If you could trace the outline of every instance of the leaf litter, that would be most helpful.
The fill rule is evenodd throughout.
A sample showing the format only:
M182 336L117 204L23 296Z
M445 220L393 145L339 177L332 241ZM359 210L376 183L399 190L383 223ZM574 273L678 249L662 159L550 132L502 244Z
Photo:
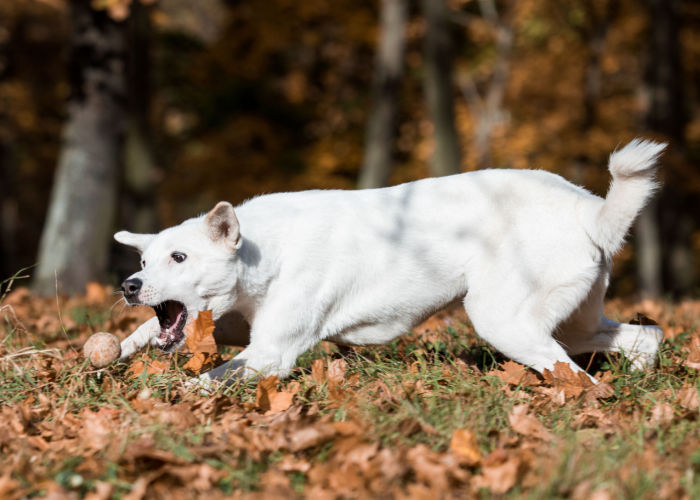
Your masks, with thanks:
M304 355L288 380L271 377L235 382L204 397L186 385L186 380L231 357L236 351L215 346L211 313L205 311L189 324L185 350L169 355L148 349L127 362L96 371L79 355L82 344L94 331L110 331L122 339L153 313L149 308L110 309L111 289L92 283L82 297L39 298L19 287L3 299L0 350L0 419L1 498L52 497L107 499L228 497L411 498L559 497L584 498L696 498L700 492L699 372L695 364L700 360L699 301L675 304L647 301L635 304L612 300L607 306L614 317L658 322L668 334L659 356L659 368L641 373L630 372L623 356L594 355L579 362L600 381L596 384L561 362L541 375L501 356L478 340L462 311L444 311L388 346L342 350L325 343Z

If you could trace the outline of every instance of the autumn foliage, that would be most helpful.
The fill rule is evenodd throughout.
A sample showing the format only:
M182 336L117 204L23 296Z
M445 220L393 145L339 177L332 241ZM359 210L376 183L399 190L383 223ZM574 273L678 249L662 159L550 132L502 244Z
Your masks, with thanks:
M189 326L187 350L173 355L148 350L126 363L95 371L79 351L92 331L107 330L123 338L153 312L148 308L113 306L111 290L93 283L84 297L41 299L18 287L0 303L0 419L0 498L47 496L105 498L222 498L231 495L255 498L487 498L491 497L646 498L689 498L698 497L700 345L698 301L674 305L658 302L608 303L607 314L624 320L641 313L658 321L666 333L657 369L630 374L623 356L588 356L581 361L600 382L595 385L562 363L541 375L504 358L478 340L462 311L444 311L388 346L342 350L325 343L303 356L289 379L280 382L276 377L234 383L205 396L185 383L191 376L234 355L236 351L213 344L211 313L203 312Z

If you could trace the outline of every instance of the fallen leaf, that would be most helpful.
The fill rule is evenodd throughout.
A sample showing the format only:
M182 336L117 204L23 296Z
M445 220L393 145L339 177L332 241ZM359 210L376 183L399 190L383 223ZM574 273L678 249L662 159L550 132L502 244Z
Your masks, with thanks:
M321 384L325 381L326 375L326 365L324 359L319 358L312 361L311 373L311 377L317 384Z
M336 435L336 431L334 425L322 423L305 427L292 432L289 436L288 445L289 450L295 452L314 447L329 441Z
M481 452L478 446L475 435L472 431L465 429L456 429L453 433L450 443L450 450L456 455L467 465L472 466L478 464L481 460Z
M295 393L290 391L277 391L278 380L278 376L271 376L259 381L257 386L256 395L255 406L264 412L266 416L283 411L287 409L291 406L293 399Z
M566 399L576 398L582 394L584 390L594 385L585 372L580 371L574 372L568 363L557 361L554 365L553 370L544 369L542 373L544 380L558 391L563 389Z
M699 394L697 389L693 387L687 387L680 390L677 395L678 401L681 407L685 408L692 411L697 411L700 406L700 401Z
M10 498L12 493L17 489L20 488L20 482L12 478L9 470L6 470L0 478L0 498Z
M103 407L96 412L86 409L82 412L83 424L83 428L81 434L81 441L87 445L89 449L96 451L104 449L110 443L115 424L115 419L119 414L117 410L112 410Z
M554 437L537 418L528 414L528 407L524 404L514 406L512 410L508 415L508 421L511 428L520 434L527 437L531 437L545 441L551 441Z
M108 287L96 282L88 282L86 285L86 293L85 300L88 305L98 305L104 303L111 295L112 291L111 287Z
M477 490L481 488L489 489L492 493L500 495L504 494L510 490L516 484L522 467L520 458L514 455L508 455L503 449L497 449L484 459L481 473L473 478L472 484Z
M664 426L672 422L674 418L674 411L672 406L667 402L659 402L653 408L649 418L650 423L662 426Z
M127 370L127 376L130 378L137 378L141 376L144 371L148 374L157 374L165 372L169 368L170 364L169 361L165 361L157 359L152 360L144 357L133 361Z
M684 359L684 364L690 368L697 370L700 370L700 339L694 337L691 341L688 354L685 360Z
M327 376L328 384L330 389L337 387L342 384L348 364L344 359L335 359L329 363L328 368L328 372Z
M215 328L215 324L213 319L211 310L199 312L197 318L186 326L186 335L185 342L191 353L201 352L208 354L216 353L217 349L213 334Z
M533 373L525 366L513 361L506 361L506 362L498 366L499 367L488 372L487 375L493 376L512 386L522 385L535 386L540 384L540 381L534 373Z
M215 328L215 324L212 315L212 311L209 310L200 312L195 320L189 323L186 327L186 335L185 342L189 350L193 355L182 368L192 371L196 374L200 373L204 365L210 361L212 355L217 353L217 348L213 333Z
M425 444L420 444L409 450L406 456L414 471L417 478L439 491L446 491L449 487L449 479L447 467L436 460L433 452Z
M95 491L88 492L85 497L85 500L108 500L112 495L114 489L114 485L105 481L97 481L95 484Z

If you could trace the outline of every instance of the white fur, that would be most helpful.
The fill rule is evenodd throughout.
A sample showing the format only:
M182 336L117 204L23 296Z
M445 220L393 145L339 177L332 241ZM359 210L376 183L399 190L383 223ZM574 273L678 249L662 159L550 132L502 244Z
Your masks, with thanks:
M388 188L357 191L311 191L260 196L232 209L222 202L212 212L150 236L119 232L114 238L143 252L144 269L132 276L144 281L138 300L151 306L169 298L185 303L190 317L210 308L217 323L217 342L225 343L249 336L248 346L230 362L203 376L205 380L227 376L233 368L246 375L257 373L288 375L298 356L321 340L358 345L385 343L411 329L417 323L454 300L462 300L478 334L504 354L539 371L563 361L580 370L568 355L596 350L624 351L638 369L652 365L663 334L658 327L619 324L603 316L603 299L608 283L611 255L619 249L632 222L654 190L654 164L665 145L637 139L610 156L611 188L604 200L550 172L526 170L490 170L422 180ZM150 319L121 344L124 358L158 335L158 324ZM227 315L240 314L243 318L232 331L220 331ZM175 251L187 254L187 260L178 264L169 256Z

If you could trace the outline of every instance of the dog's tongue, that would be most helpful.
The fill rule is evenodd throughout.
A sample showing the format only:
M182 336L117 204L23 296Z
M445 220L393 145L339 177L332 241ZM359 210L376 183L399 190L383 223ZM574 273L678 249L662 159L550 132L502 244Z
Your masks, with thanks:
M162 348L166 348L171 345L181 340L184 335L183 331L186 321L186 310L183 304L175 301L167 301L156 307L156 310L159 320L161 331L158 337L158 343Z

